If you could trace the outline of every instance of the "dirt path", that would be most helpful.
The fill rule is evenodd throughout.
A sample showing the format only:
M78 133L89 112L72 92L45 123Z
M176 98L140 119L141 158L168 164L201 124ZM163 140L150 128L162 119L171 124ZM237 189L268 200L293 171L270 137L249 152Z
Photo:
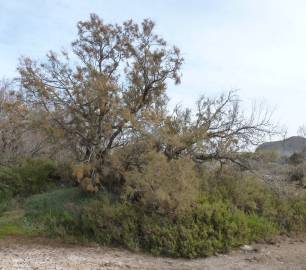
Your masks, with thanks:
M189 269L214 270L216 269L225 270L264 270L268 269L299 270L306 270L306 242L302 240L283 239L281 242L274 245L256 245L257 251L251 251L247 252L240 250L235 251L227 255L220 255L205 259L191 260L187 260L163 258L157 258L147 255L131 253L127 251L95 246L89 247L60 245L53 242L48 242L38 239L33 240L12 238L0 239L0 270L20 270L24 269L41 270L91 270L106 269L110 270L129 269L153 270L156 269L178 270Z

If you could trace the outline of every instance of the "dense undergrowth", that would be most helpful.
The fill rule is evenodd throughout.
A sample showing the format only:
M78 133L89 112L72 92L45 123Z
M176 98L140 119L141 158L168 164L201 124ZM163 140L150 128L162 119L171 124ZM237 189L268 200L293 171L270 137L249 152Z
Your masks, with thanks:
M165 212L141 202L129 200L126 196L121 196L105 190L94 194L86 193L72 183L66 181L62 182L58 180L57 165L48 160L34 160L24 162L19 166L1 169L1 192L0 237L6 235L42 235L59 238L72 242L94 241L104 245L122 246L134 250L144 250L157 255L192 258L211 255L217 252L225 252L232 248L253 241L268 240L280 233L289 233L304 232L306 228L306 197L301 193L284 197L279 195L268 186L254 177L246 175L231 169L220 174L202 173L198 175L200 182L199 192L194 204L187 211L173 212Z

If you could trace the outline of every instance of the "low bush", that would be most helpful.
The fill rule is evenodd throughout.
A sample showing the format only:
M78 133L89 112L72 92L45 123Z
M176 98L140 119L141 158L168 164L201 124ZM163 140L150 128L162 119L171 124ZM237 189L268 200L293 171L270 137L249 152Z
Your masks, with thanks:
M126 179L125 190L125 199L137 203L154 212L167 213L176 216L188 211L195 205L199 195L199 187L200 181L196 171L194 162L190 159L184 158L168 161L164 154L153 152L151 152L145 156L147 164L140 170L139 169L128 171L125 175Z
M289 197L279 202L277 209L277 214L271 218L277 223L282 231L288 233L292 232L297 233L306 232L306 195L302 196Z
M305 158L305 157L303 153L293 153L288 159L288 163L292 165L295 165L296 166L304 162Z
M289 174L288 176L290 181L292 182L296 181L300 183L302 182L305 175L303 166L292 166L291 168L290 166Z
M233 247L255 240L269 238L277 233L277 226L265 218L254 214L248 214L228 202L201 200L191 212L186 212L175 217L160 213L155 213L136 204L132 204L112 199L108 194L102 193L89 197L76 189L65 189L42 195L36 195L28 199L26 203L26 217L29 222L38 226L40 231L46 235L64 239L81 238L107 245L123 246L133 250L145 250L156 255L164 255L176 257L186 257L191 258L210 255L216 252L224 252Z
M52 174L55 172L56 168L55 162L50 160L40 159L29 159L24 161L20 164L11 166L2 166L0 169L0 185L8 188L12 195L17 196L25 197L34 194L42 192L55 185L55 183L52 178Z
M1 184L0 187L0 214L6 211L10 205L12 198L12 194L8 186L4 184Z
M81 218L80 231L86 234L88 238L101 244L108 245L124 246L131 249L137 249L141 245L140 241L141 233L140 227L141 219L136 208L126 204L122 204L118 202L112 202L108 197L101 200L95 200L84 207Z
M206 195L209 196L210 200L229 200L234 206L248 214L256 214L260 216L267 217L275 215L276 213L277 206L279 202L278 195L265 183L261 180L253 176L246 176L236 172L232 171L227 171L226 173L221 175L217 177L213 177L210 181L209 186L209 193Z
M70 241L94 241L104 245L122 246L132 250L143 250L156 255L191 258L208 256L218 252L225 252L232 248L254 241L269 239L279 233L302 232L306 231L306 195L293 193L285 197L280 196L266 184L254 176L227 168L221 173L210 173L203 171L196 171L189 163L183 164L176 161L171 162L161 159L160 161L152 159L150 163L151 168L132 171L129 177L134 177L135 183L131 178L127 180L124 192L121 197L106 191L100 191L96 193L86 193L79 187L63 188L31 196L24 201L25 217L25 223L41 234ZM194 183L194 179L197 183L198 190L187 187L185 183ZM20 226L15 227L8 223L6 230L17 230ZM179 179L177 175L191 176L191 179ZM135 191L142 192L139 197L135 196ZM177 204L180 198L187 201ZM162 182L170 180L171 186ZM159 172L159 180L153 177ZM195 194L194 198L190 199Z
M225 252L232 248L251 241L270 237L277 232L275 226L263 219L253 216L248 216L241 211L236 209L231 209L231 206L221 203L212 205L213 204L206 203L200 206L194 214L188 216L182 217L174 222L167 218L154 215L145 218L143 222L143 236L144 234L143 248L155 254L161 254L178 257L186 257L190 258L208 256L216 252Z

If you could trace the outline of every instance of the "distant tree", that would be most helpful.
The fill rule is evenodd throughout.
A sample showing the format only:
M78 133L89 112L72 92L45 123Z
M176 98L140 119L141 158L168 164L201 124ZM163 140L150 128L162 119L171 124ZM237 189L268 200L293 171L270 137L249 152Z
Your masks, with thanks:
M3 79L0 83L0 160L1 164L9 162L13 162L22 150L21 138L25 127L19 120L24 116L24 112L22 106L14 96L14 92L10 92L12 81Z
M297 135L300 136L305 137L306 139L306 125L302 125L298 128Z
M33 124L36 117L32 117L37 113L32 108L28 107L26 103L24 103L22 97L14 90L16 86L14 80L2 80L0 83L0 164L16 163L19 159L28 158L38 154L43 152L42 151L48 144L49 139L40 132L40 129L34 127Z

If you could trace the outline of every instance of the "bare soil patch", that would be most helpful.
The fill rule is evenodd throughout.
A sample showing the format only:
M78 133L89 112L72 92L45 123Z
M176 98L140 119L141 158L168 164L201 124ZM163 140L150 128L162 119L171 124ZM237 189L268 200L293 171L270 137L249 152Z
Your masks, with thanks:
M174 259L159 257L155 257L138 253L134 253L124 250L97 246L93 245L89 246L84 246L68 245L57 242L39 238L33 239L11 237L0 240L0 270L19 270L23 269L44 270L95 270L106 269L111 270L128 269L155 270L153 269L177 270L190 269L213 270L218 269L223 270L269 270L306 270L306 241L302 238L297 238L293 239L285 238L280 239L273 244L257 244L253 246L255 250L251 251L236 250L226 255L217 255L209 258L192 260Z

